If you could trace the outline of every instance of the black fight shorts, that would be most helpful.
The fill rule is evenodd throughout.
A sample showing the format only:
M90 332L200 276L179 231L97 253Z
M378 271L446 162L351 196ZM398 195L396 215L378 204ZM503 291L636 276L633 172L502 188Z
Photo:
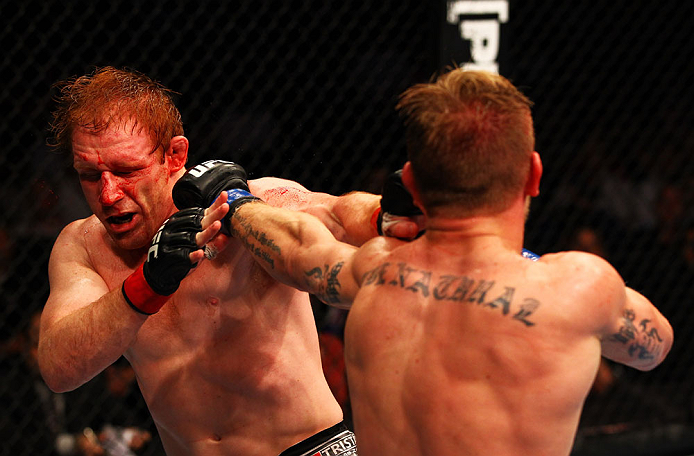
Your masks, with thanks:
M312 436L294 445L282 452L279 456L357 456L357 448L354 434L347 428L343 421Z

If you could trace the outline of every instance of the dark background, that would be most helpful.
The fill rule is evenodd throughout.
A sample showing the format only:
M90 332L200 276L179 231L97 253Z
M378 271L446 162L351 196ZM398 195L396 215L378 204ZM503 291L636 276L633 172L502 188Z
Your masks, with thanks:
M445 23L445 2L405 0L355 1L121 1L0 1L0 214L0 340L2 344L0 390L4 412L0 419L0 455L50 454L55 433L80 433L85 426L132 425L155 432L135 386L114 393L113 372L129 373L123 363L73 393L55 396L43 389L30 362L32 339L29 324L48 296L46 265L52 243L64 224L88 214L68 158L46 147L55 81L89 72L96 66L127 66L142 71L179 93L177 100L191 144L191 165L213 157L241 162L253 178L272 175L296 180L310 189L337 194L352 190L379 192L383 175L405 163L402 129L394 110L397 97L408 85L426 81L445 64L466 62L469 43L457 38L457 25ZM692 304L694 284L694 166L690 157L694 150L693 115L694 2L614 0L511 0L509 21L501 26L500 70L533 100L537 145L545 166L543 185L527 226L526 247L541 254L570 248L590 250L611 260L630 286L647 294L671 321L677 338L672 353L662 366L646 374L607 363L588 400L574 454L693 454L694 397L690 378L694 370ZM145 454L161 454L155 437Z

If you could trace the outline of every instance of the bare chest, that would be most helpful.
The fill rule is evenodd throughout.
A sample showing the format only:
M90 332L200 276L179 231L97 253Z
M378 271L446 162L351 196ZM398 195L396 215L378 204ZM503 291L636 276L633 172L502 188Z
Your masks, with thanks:
M285 301L292 292L268 276L237 243L233 242L215 260L202 262L191 271L161 310L146 321L130 351L139 355L160 357L172 352L191 351L219 343L228 342L230 334L239 334L238 327L255 323L261 314ZM120 288L124 279L141 264L112 254L99 257L94 260L97 270L111 290ZM151 351L156 347L156 355Z

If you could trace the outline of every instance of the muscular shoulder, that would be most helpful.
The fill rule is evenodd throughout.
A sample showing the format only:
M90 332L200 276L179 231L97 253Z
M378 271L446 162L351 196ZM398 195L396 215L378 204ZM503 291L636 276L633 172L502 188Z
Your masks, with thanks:
M621 277L614 267L601 257L589 253L574 251L570 251L554 254L544 255L539 262L549 265L552 277L561 289L557 291L577 301L581 309L591 311L585 314L595 317L612 318L615 309L619 309L625 298L625 284Z
M310 191L296 182L289 180L269 177L255 180L249 182L249 187L252 193L271 205L277 207L307 213L316 217L340 240L344 240L344 229L334 213L335 204L338 198L330 194Z
M352 269L355 277L359 283L366 273L372 270L388 260L392 253L397 250L408 245L410 243L392 237L378 236L368 241L358 249L354 257Z
M55 241L50 257L48 273L51 284L52 295L60 287L75 281L77 271L94 271L95 267L90 253L93 249L93 242L89 243L89 239L99 236L101 225L95 215L84 219L76 220L65 226Z
M314 199L314 194L298 183L290 180L272 177L259 178L248 182L251 193L273 206L297 210L302 208Z
M108 249L104 240L107 236L104 227L94 215L87 218L74 221L69 224L61 231L54 244L51 255L51 263L55 264L59 264L68 262L73 263L80 263L91 268L95 267L91 263L95 252L101 252L101 257Z
M93 235L98 235L102 228L102 226L96 217L93 215L87 218L76 220L70 223L62 229L54 245L54 251L57 249L86 249L87 245L87 239Z
M600 257L591 253L576 251L567 251L558 253L543 255L539 261L544 264L550 265L557 273L572 276L578 280L593 280L603 278L607 280L620 280L616 271L607 261Z

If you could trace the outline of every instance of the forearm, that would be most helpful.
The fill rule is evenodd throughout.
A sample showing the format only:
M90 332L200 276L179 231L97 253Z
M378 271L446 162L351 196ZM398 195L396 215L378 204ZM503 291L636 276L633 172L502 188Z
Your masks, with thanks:
M316 231L328 236L332 236L319 220L309 214L272 207L261 202L241 205L231 217L231 230L234 237L240 240L261 266L274 278L287 285L307 291L313 291L306 288L299 265L305 261L308 252L306 248L317 241Z
M38 350L39 365L43 378L51 389L58 392L73 390L90 380L119 358L132 343L147 316L136 312L127 305L119 288L108 293L98 300L42 327Z

